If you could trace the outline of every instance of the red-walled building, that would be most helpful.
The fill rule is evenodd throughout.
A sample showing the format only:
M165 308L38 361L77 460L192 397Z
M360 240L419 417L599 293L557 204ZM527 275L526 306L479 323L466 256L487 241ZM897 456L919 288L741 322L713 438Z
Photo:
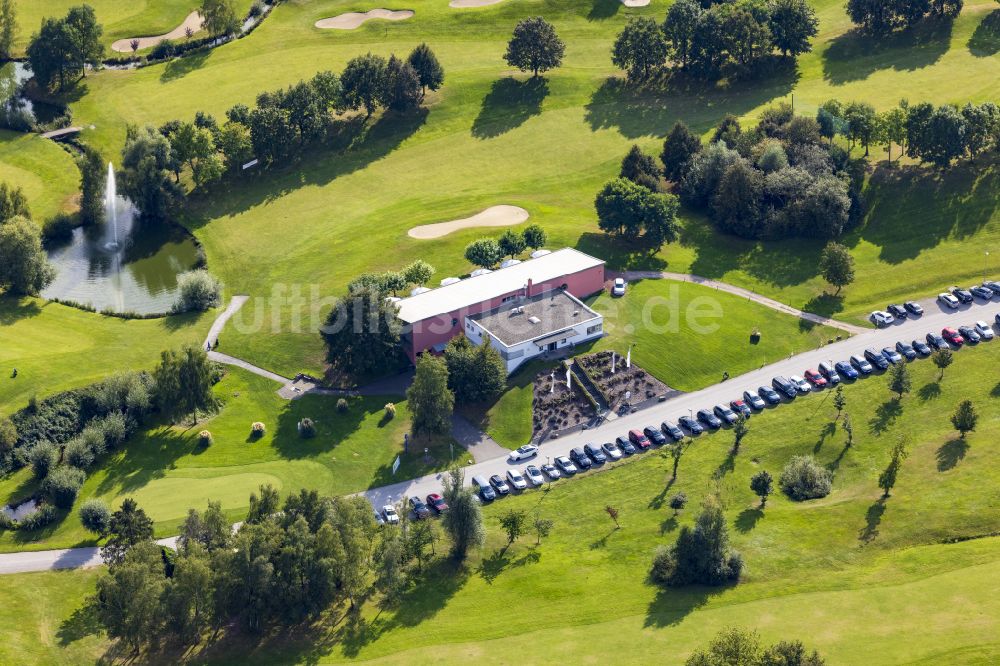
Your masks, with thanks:
M417 355L428 350L441 352L449 340L464 331L475 344L490 343L500 351L511 371L525 361L543 352L602 336L602 318L585 306L580 300L603 289L605 278L605 262L571 248L565 248L490 272L478 271L476 275L438 288L424 291L398 301L398 315L404 324L403 345L410 359L415 362Z

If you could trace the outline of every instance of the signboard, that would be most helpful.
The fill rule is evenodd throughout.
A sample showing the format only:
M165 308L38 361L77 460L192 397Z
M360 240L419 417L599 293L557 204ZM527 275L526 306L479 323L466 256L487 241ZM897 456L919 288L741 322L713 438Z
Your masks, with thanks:
M394 462L392 466L392 472L393 476L396 473L400 466L401 460L400 462L400 458L397 454L397 457Z
M242 170L245 170L254 167L254 166L258 165L259 161L258 159L254 159L242 165Z

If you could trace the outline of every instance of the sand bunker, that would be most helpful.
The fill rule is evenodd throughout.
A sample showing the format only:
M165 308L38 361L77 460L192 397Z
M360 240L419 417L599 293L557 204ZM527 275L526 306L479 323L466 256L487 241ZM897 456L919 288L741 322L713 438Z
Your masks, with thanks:
M497 4L504 0L451 0L449 3L449 7L454 8L470 8L487 6Z
M197 11L190 13L180 25L173 30L165 34L156 36L142 37L138 38L139 45L138 49L143 49L153 47L161 41L167 39L172 40L181 39L186 37L186 31L189 27L193 33L202 29L204 20ZM128 38L115 41L111 47L113 51L124 53L132 52L132 47L131 42L133 38Z
M415 13L410 10L392 10L377 8L364 13L356 12L351 12L320 20L315 23L315 27L322 29L340 29L344 30L355 29L367 21L373 19L381 19L395 21L411 18Z
M650 5L650 0L620 0L623 5L627 7L642 7Z
M524 209L516 206L506 205L491 206L480 213L467 218L445 222L423 225L412 228L407 232L410 237L420 239L432 239L441 237L455 231L467 228L511 226L522 223L528 219L529 213Z

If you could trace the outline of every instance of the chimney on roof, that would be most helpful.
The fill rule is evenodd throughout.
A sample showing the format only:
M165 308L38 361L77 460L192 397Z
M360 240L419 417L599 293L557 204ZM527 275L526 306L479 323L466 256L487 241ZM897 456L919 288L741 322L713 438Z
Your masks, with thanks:
M529 298L532 296L532 279L529 277L527 281L526 288L526 297Z

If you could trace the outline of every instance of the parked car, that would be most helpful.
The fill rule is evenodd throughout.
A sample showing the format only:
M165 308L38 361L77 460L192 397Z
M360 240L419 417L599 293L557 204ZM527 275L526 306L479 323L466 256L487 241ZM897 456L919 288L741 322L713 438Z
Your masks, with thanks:
M645 450L649 449L651 445L647 436L637 429L629 430L628 437L637 450Z
M896 351L908 360L912 361L916 358L917 354L912 345L902 341L898 341L896 344Z
M962 303L970 303L974 300L971 292L953 285L947 290Z
M506 473L507 480L512 487L517 490L525 490L527 487L527 482L519 470L513 468L509 468Z
M498 474L494 474L489 479L490 483L499 496L507 496L510 492L510 488L503 478Z
M636 448L628 438L624 436L621 436L616 438L615 442L625 455L630 455L636 453Z
M992 300L994 294L992 290L984 286L977 285L972 287L968 290L973 296L987 301Z
M870 314L870 320L879 328L890 325L895 322L892 314L884 311L875 311Z
M613 442L607 442L602 445L602 448L606 456L612 461L619 461L623 456L621 449Z
M957 309L960 305L960 301L952 294L943 292L939 294L937 298L942 304L948 308L953 309Z
M941 335L947 343L959 347L963 345L963 339L959 332L953 328L947 327L942 330Z
M858 371L850 362L840 361L835 364L835 369L839 375L849 380L856 380L859 375Z
M924 311L922 307L918 303L914 301L907 301L904 305L907 311L911 314L918 317L922 315Z
M727 424L731 425L735 423L738 417L734 411L725 405L722 404L714 406L713 413L720 419Z
M704 430L703 426L695 419L689 416L683 416L678 419L680 425L689 431L693 435L701 434Z
M994 337L994 333L992 327L987 322L980 320L975 323L975 331L980 335L981 339L985 341L992 340Z
M392 505L385 505L382 509L382 514L386 523L392 525L399 524L400 518L394 506Z
M810 392L811 390L810 384L802 377L793 375L788 378L794 385L796 390L799 394L805 394Z
M585 452L595 464L603 464L607 462L607 458L601 446L593 443L587 443L584 448Z
M889 364L884 355L875 348L867 348L864 352L864 357L871 365L881 370L886 370Z
M449 507L441 495L436 493L427 494L426 503L437 515L447 512Z
M545 464L541 465L541 469L544 474L551 480L556 480L562 477L559 469L554 465L550 463Z
M379 511L374 511L374 519L377 525L381 526L385 525L385 519Z
M530 464L525 467L525 476L531 485L537 487L544 484L544 477L539 467L533 464Z
M828 384L832 386L840 383L841 378L831 360L826 362L821 362L818 367L818 372L826 379Z
M781 376L777 376L772 379L772 385L775 389L786 397L790 399L794 398L798 392L796 387L788 378Z
M901 363L903 359L901 355L897 351L891 347L885 347L882 351L883 357L890 363L894 364Z
M873 367L863 356L853 355L850 358L850 363L860 375L870 375L873 371Z
M770 405L778 405L781 401L780 395L774 388L767 386L760 386L758 389L758 395Z
M612 296L619 297L624 296L626 291L626 283L624 279L619 277L614 279L612 288L611 292Z
M702 409L697 412L696 417L700 423L704 424L707 427L712 430L719 429L722 425L722 421L711 411L707 409Z
M950 347L942 336L932 332L927 334L926 337L927 342L930 347L935 350L946 349Z
M907 310L903 305L899 304L891 304L887 307L887 311L895 318L900 319L907 319Z
M735 399L730 402L730 408L735 412L747 418L749 418L753 413L750 407L741 399Z
M824 388L827 384L827 379L819 372L816 370L810 369L804 372L804 379L816 388Z
M766 402L760 395L749 391L744 391L743 396L743 401L753 409L760 411L766 407Z
M931 347L927 344L919 340L913 340L911 344L917 355L921 357L925 357L929 356L932 352Z
M643 429L643 432L651 442L653 445L661 446L667 443L667 439L661 429L652 426L648 426Z
M430 509L417 495L409 498L409 505L417 520L429 517L432 514Z
M676 442L684 438L684 432L676 425L668 421L664 421L661 425L662 431L671 439Z
M560 456L555 458L554 462L559 471L564 475L568 476L577 473L578 469L568 457L564 456Z
M487 479L483 476L474 476L472 480L473 485L476 487L480 498L484 501L493 501L497 497L496 492Z
M1000 325L1000 314L999 312L996 316L995 314L995 321L999 327Z
M517 449L512 451L509 456L510 460L515 462L533 457L538 454L539 448L535 445L530 444L522 446Z
M992 291L996 295L1000 295L1000 282L994 281L988 281L983 282L983 286L987 288Z
M981 340L981 336L977 333L975 329L969 326L963 326L958 327L959 334L968 342L973 344L977 343Z
M591 468L593 466L593 462L589 456L586 453L582 447L575 447L570 451L569 456L570 460L574 463L579 470L584 471Z

